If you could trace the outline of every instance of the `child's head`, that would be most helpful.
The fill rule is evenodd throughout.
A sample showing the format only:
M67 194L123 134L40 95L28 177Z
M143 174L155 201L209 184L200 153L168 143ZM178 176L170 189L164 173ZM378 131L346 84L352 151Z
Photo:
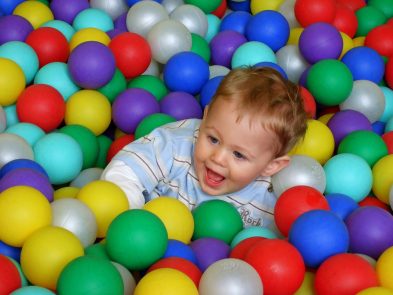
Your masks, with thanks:
M194 160L197 173L203 190L212 195L219 195L240 190L259 176L269 176L279 171L289 163L289 158L287 154L299 139L303 137L307 127L307 115L303 105L303 101L299 94L298 87L291 82L285 79L276 70L269 68L240 68L233 70L225 76L209 105L205 110L195 150Z

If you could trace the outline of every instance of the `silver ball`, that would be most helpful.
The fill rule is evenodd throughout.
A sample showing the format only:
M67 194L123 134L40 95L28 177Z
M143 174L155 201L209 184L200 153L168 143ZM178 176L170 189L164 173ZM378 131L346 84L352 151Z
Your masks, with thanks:
M169 15L171 19L177 20L185 25L191 33L197 34L203 37L205 36L208 28L208 23L207 18L204 12L198 7L193 5L186 4L178 7Z
M121 276L123 281L124 291L123 295L129 295L133 294L134 290L136 286L136 283L134 278L130 271L122 265L116 262L112 261L111 262L116 268L119 272Z
M297 45L285 45L276 52L277 64L287 73L288 79L294 83L298 83L300 78L302 74L309 66L309 64L304 58L301 54Z
M163 0L161 3L162 6L166 9L169 14L179 6L184 4L184 1L182 0Z
M220 65L212 65L208 67L210 68L209 69L210 73L209 79L211 79L217 76L224 76L229 73L230 69L224 66Z
M0 133L1 133L5 130L7 126L6 115L4 110L2 106L0 104Z
M80 188L84 187L87 184L93 181L98 180L99 180L103 170L102 168L94 167L90 168L88 168L81 171L78 176L73 179L70 184L70 186Z
M90 0L90 7L93 8L100 9L104 11L114 20L119 16L124 13L129 9L127 5L125 0Z
M292 28L301 27L296 18L294 11L294 7L296 0L284 0L280 5L278 10L285 18L288 22L291 29Z
M17 159L25 159L34 160L34 155L32 147L28 143L25 139L15 134L1 133L0 136L0 169L6 164L11 161Z

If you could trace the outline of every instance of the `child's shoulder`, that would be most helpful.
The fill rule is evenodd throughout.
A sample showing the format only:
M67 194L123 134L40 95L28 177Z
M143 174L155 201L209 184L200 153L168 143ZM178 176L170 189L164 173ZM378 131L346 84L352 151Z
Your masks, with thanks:
M199 128L201 121L200 119L187 119L183 120L170 123L167 124L162 126L156 130L159 133L161 133L161 135L168 136L175 138L194 137L195 134Z

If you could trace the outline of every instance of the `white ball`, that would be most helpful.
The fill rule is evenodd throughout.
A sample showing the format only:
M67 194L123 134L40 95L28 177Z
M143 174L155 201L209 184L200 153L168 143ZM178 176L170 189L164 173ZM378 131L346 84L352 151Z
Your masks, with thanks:
M203 37L205 37L208 27L208 23L207 18L204 12L200 8L193 5L185 4L187 5L182 5L176 8L170 15L171 19L177 20L185 25L191 33L197 34Z
M90 7L100 9L104 11L114 20L119 16L124 13L127 12L128 8L126 1L122 0L90 0Z

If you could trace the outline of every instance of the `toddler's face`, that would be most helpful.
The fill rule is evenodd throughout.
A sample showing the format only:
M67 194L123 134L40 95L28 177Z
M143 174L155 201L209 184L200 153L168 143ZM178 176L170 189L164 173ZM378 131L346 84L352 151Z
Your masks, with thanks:
M259 122L250 123L251 117L247 115L243 116L242 120L236 121L238 116L235 103L221 99L215 103L213 108L208 110L201 125L198 139L196 144L194 156L195 169L203 191L208 194L213 195L220 195L237 191L243 188L259 176L269 176L275 163L273 145L273 143L276 138L274 134L265 130Z

